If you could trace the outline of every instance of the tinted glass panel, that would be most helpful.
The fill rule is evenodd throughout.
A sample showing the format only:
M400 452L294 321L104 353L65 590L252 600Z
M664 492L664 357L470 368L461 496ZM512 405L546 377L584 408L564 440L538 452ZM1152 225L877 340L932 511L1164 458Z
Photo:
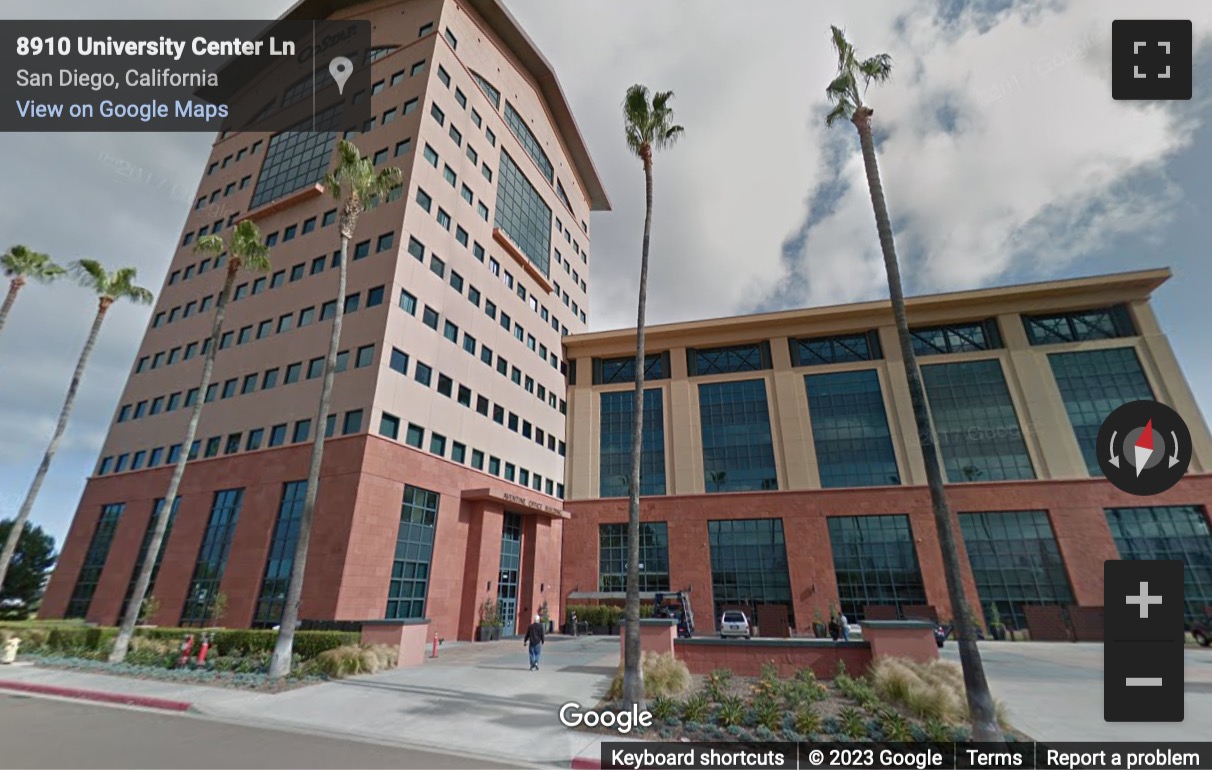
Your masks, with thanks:
M999 360L990 359L955 363L922 366L921 371L949 482L1031 479L1035 477L1024 439Z
M856 371L804 376L821 485L827 488L900 484L900 478L885 409L878 373L874 370Z
M639 573L640 591L670 591L667 524L662 522L640 524L640 556ZM628 553L627 524L601 524L599 528L599 592L622 592L626 590L627 557Z
M765 604L781 604L787 607L791 628L796 625L792 606L787 554L782 519L740 519L708 522L714 603L713 625L725 608L743 607L751 618L756 616L755 606Z
M80 571L65 613L65 618L85 618L104 568L117 526L125 507L124 503L103 505Z
M1000 339L995 321L986 321L915 329L911 330L912 347L915 353L923 356L995 349L1001 347Z
M1018 512L967 513L959 515L963 538L987 624L993 621L993 607L997 608L1001 622L1010 628L1021 629L1027 628L1023 605L1058 604L1071 604L1073 599L1063 561L1046 511L1022 511Z
M863 334L826 337L807 339L791 339L790 346L793 366L805 366L843 363L879 359L881 355L877 333L871 332Z
M249 208L255 208L321 180L328 169L336 134L332 132L341 113L342 106L338 105L315 116L317 131L288 131L273 136L270 140ZM309 118L304 123L311 125L313 119Z
M1118 305L1108 308L1047 315L1023 316L1024 326L1030 343L1034 345L1120 338L1135 335L1136 332L1126 306Z
M406 485L404 492L385 617L387 619L424 618L439 498L438 493Z
M1180 560L1184 562L1184 585L1185 615L1189 622L1205 616L1205 608L1212 606L1212 539L1206 510L1198 505L1107 509L1106 516L1121 559L1146 560Z
M270 545L265 571L253 620L253 626L263 628L275 626L281 619L290 578L308 482L304 480L285 483L284 489Z
M764 379L747 381L701 384L699 388L705 487L707 492L717 492L777 489L777 477Z
M690 351L691 375L705 375L764 370L770 368L770 357L768 347L765 343L696 350Z
M634 390L601 393L600 402L600 497L620 497L628 495L630 487L632 434L634 414ZM662 393L660 389L646 389L644 393L644 415L642 437L640 495L662 495L666 493L665 455Z
M507 153L502 152L501 157L494 226L504 231L530 261L545 275L549 274L551 227L552 212L534 187Z
M194 572L179 623L183 626L207 626L213 623L214 600L219 590L237 523L242 500L243 489L219 491L215 495L208 524L200 547Z
M828 524L841 610L851 622L865 618L864 606L873 605L894 605L899 613L904 605L926 605L926 598L908 517L904 515L861 516L829 517Z
M124 618L135 590L135 585L146 562L147 555L150 547L156 520L163 510L164 499L160 498L155 501L153 512L145 532L119 615L119 620ZM154 562L145 598L154 596L155 582L166 551L173 526L179 510L182 497L178 496L175 500L166 527L160 548Z
M1103 475L1097 459L1097 435L1102 423L1110 413L1123 404L1138 400L1154 400L1154 395L1134 349L1130 347L1049 354L1048 358L1070 421L1087 465L1088 472L1093 476Z

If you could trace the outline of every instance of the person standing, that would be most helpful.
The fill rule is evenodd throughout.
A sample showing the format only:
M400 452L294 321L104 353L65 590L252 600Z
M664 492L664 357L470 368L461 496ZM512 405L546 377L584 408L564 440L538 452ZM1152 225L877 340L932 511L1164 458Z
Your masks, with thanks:
M529 650L530 670L533 671L539 670L539 663L542 646L545 640L545 633L539 616L535 615L532 623L529 627L523 640L525 645L528 645Z
M850 639L849 619L845 615L843 611L840 615L839 623L841 635L843 641L849 641Z

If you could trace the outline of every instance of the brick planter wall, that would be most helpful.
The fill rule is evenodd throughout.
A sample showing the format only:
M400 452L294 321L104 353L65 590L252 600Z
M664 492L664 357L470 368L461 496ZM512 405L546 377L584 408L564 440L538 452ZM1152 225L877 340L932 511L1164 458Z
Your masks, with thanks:
M862 641L839 642L812 640L755 639L750 640L696 638L692 639L677 639L674 644L675 656L686 663L692 674L706 674L717 669L728 669L738 676L760 676L763 664L772 663L777 666L780 676L789 677L804 668L811 668L819 679L831 679L836 675L839 662L844 662L848 673L856 675L865 673L871 665L872 657L871 644Z

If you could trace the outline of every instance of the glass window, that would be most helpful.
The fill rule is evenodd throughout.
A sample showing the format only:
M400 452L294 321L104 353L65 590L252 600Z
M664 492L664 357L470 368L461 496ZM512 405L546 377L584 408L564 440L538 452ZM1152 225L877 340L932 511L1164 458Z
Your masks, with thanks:
M855 516L828 517L828 526L841 610L851 622L867 618L867 608L874 606L894 606L899 616L904 605L927 605L924 587L908 515L891 514Z
M425 325L436 331L439 318L438 313L430 307L426 306L423 312L423 321Z
M1134 349L1127 347L1050 354L1048 358L1069 419L1091 476L1103 476L1097 454L1097 436L1102 423L1112 411L1126 403L1138 400L1154 400L1154 394Z
M154 504L153 512L144 535L118 617L123 618L133 596L136 584L146 562L158 517L163 513L164 498L157 498ZM144 597L152 596L155 584L178 512L182 498L178 496L174 501L160 546L153 564L149 583Z
M505 123L516 136L519 142L531 157L549 183L554 181L554 170L550 160L541 147L538 140L511 103L506 102L504 114Z
M280 133L270 139L261 171L254 189L250 207L256 208L297 190L320 181L328 169L336 136L336 122L341 113L342 105L337 105L299 124L297 128L301 129L306 125L309 130L293 130Z
M425 246L414 237L410 236L407 249L409 254L419 261L423 260L425 255Z
M1184 584L1185 616L1188 621L1206 617L1204 609L1212 605L1212 541L1206 509L1195 505L1170 506L1109 509L1105 512L1120 558L1135 560L1181 560L1184 564Z
M407 485L404 492L385 615L386 619L425 618L427 592L440 497L438 493Z
M432 379L432 368L426 364L418 361L415 366L414 376L416 381L428 387L431 383Z
M995 319L985 321L914 329L910 330L914 352L921 356L988 350L1002 347L999 333Z
M995 606L1003 623L1014 630L1028 628L1023 605L1068 605L1074 602L1063 561L1046 511L961 513L959 517L964 542L986 621L990 621Z
M705 487L707 492L720 492L777 489L778 485L767 402L765 380L757 380L701 384L699 388Z
M180 626L212 626L214 600L219 591L240 511L243 489L220 490L215 495L207 527L200 546L193 575L179 622Z
M1028 339L1032 345L1111 339L1134 336L1136 332L1126 305L1118 305L1100 309L1041 315L1026 315L1022 316Z
M635 381L635 355L615 358L603 359L593 358L594 374L593 384L604 384L627 383ZM646 354L644 376L645 380L669 379L669 357L667 352Z
M85 618L105 566L118 524L125 507L125 503L116 503L103 506L92 534L88 548L65 612L64 618ZM125 470L118 467L117 472Z
M415 314L417 306L417 298L406 290L401 289L399 300L399 307L411 315Z
M355 368L363 368L369 366L373 363L375 346L372 344L359 347L356 352L355 363Z
M999 360L988 359L944 364L934 364L920 367L948 481L955 482L1031 479L1036 477Z
M288 427L287 424L281 424L271 427L270 436L268 444L269 447L274 447L282 445L285 441Z
M265 569L252 624L253 628L270 628L280 622L289 585L299 530L302 520L307 484L306 480L285 483L272 536Z
M430 452L439 456L445 456L446 444L446 437L443 436L436 433L431 434L430 447Z
M803 366L833 364L880 359L882 357L877 333L873 331L864 334L846 335L805 339L790 339L792 366Z
M771 358L768 342L689 351L691 376L765 370L771 368Z
M821 485L826 488L888 485L901 484L878 373L874 369L804 376Z
M296 422L292 439L293 443L300 443L308 440L310 433L311 419L304 419Z
M641 591L670 591L667 523L663 522L645 522L640 524L640 563L638 567ZM627 524L600 524L599 529L599 592L622 592L626 590L627 563L628 552Z
M600 398L600 474L599 485L601 497L623 497L629 495L631 470L631 448L634 411L634 390L602 392ZM666 493L665 448L664 441L663 396L660 388L644 390L644 414L642 438L640 485L640 495L662 495Z
M439 157L435 149L427 143L424 148L423 155L424 158L432 167L437 168Z
M381 421L379 431L380 435L394 440L398 438L400 423L399 418L384 411L381 416Z
M508 154L502 151L500 165L500 180L497 193L495 226L500 228L543 275L548 275L551 249L551 226L552 212L539 193Z
M285 379L285 384L292 384L299 381L302 369L302 362L298 362L287 365Z
M782 519L773 518L708 521L715 618L719 617L725 608L746 607L751 619L755 617L757 605L785 605L792 629L796 626L791 597L787 556Z
M501 95L499 90L477 73L472 72L472 77L496 109L500 108Z
M424 429L420 426L410 423L407 428L405 443L415 448L421 448L424 440Z
M346 412L343 422L342 435L348 435L358 433L361 429L363 412L359 409Z

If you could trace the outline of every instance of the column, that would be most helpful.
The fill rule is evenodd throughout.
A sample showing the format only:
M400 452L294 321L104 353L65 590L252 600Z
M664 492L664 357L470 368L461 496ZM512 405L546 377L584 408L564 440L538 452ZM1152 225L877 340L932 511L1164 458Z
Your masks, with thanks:
M811 438L811 427L803 376L792 368L788 338L783 337L770 340L773 365L771 385L772 397L770 418L780 450L775 455L780 467L780 489L820 489L819 471L816 463L815 446Z

